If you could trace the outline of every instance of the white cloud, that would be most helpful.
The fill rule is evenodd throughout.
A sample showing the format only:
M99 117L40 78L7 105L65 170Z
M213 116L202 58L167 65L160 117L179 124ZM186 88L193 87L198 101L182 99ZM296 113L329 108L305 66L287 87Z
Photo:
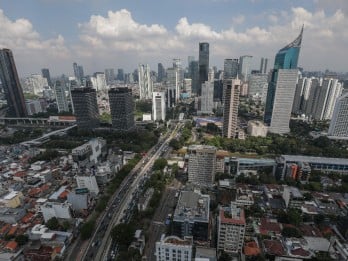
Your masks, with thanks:
M198 42L205 41L210 42L211 64L222 68L224 58L237 58L241 55L248 54L253 55L256 61L261 56L272 59L277 51L295 38L298 34L302 25L305 25L304 37L299 63L307 69L319 69L346 70L348 57L345 50L348 43L348 33L346 29L348 22L347 14L342 10L338 9L331 12L319 8L313 12L302 7L295 7L289 10L281 10L277 13L264 14L264 22L269 21L268 25L258 26L250 25L251 18L241 15L234 18L230 26L218 29L216 25L212 26L207 24L189 21L188 17L181 17L173 28L168 28L160 24L144 24L136 20L128 10L109 11L106 16L94 15L78 25L79 35L79 41L72 46L67 47L63 37L59 35L55 38L44 40L34 28L30 21L26 19L10 20L0 9L0 47L6 47L16 50L21 56L20 60L23 67L25 66L31 71L33 60L41 66L51 64L58 65L64 72L71 61L70 58L84 65L88 73L99 70L110 66L118 68L122 67L128 70L136 67L138 63L150 63L153 69L157 61L169 66L172 58L182 58L185 62L188 55L198 55ZM239 30L239 23L243 23L243 30Z
M40 34L35 31L30 21L22 18L13 21L7 17L0 8L0 30L1 34L0 41L0 48L10 48L14 53L15 59L20 72L21 70L33 72L32 70L34 61L38 65L42 67L49 63L54 59L66 59L70 53L65 45L63 36L59 35L55 38L45 40L41 39Z

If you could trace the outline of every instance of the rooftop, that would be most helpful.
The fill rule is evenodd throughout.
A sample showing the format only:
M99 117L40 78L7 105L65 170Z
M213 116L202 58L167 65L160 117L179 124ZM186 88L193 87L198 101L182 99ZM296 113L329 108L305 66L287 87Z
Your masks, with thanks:
M310 163L334 164L341 165L348 165L348 159L344 158L338 158L318 157L310 156L296 155L282 155L281 157L286 161L300 162L302 161Z
M209 220L209 205L210 199L209 195L204 195L199 192L193 191L181 191L177 206L174 213L174 221L183 221L189 219L192 223L193 221L208 222Z

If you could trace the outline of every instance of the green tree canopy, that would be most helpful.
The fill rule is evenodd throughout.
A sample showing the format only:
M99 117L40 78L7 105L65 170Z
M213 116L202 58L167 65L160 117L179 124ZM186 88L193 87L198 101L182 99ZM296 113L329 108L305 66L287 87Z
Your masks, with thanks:
M164 158L159 158L154 162L153 169L156 170L162 170L166 167L168 163L166 159Z
M59 228L59 223L57 218L55 217L53 217L46 222L46 226L51 230L55 230Z
M284 227L282 231L282 235L285 237L294 237L298 238L302 237L302 234L300 230L295 227L289 226L285 226L287 227Z
M111 234L112 239L116 241L115 242L121 246L126 247L128 247L131 243L133 241L135 230L134 226L130 224L121 223L117 225L112 229Z

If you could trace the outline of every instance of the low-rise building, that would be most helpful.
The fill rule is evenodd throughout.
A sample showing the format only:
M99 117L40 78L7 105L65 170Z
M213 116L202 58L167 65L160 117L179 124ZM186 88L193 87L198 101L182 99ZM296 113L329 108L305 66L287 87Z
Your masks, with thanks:
M236 254L241 252L243 247L244 241L245 230L246 222L245 217L244 210L236 206L232 202L231 207L227 208L221 208L219 212L218 221L218 236L217 249L224 252L232 254Z
M186 236L192 236L195 241L208 241L210 238L209 223L210 225L210 199L209 195L204 195L197 191L182 191L180 194L173 218L173 234L182 238Z
M267 136L267 132L268 128L262 122L258 121L249 121L248 123L248 127L247 129L248 135L258 137L265 137Z
M20 206L21 205L21 201L23 197L23 196L22 192L18 191L11 191L3 196L0 200L0 202L3 202L6 207L11 208L16 208Z
M151 188L147 189L144 195L139 198L138 206L138 210L140 211L144 211L146 210L149 203L154 192L154 188Z
M155 251L156 261L175 261L179 260L184 261L191 261L192 259L192 250L193 242L191 237L185 237L184 239L174 236L165 237L165 235L163 234L160 241L156 242L156 249Z
M78 188L87 188L92 194L97 195L99 194L99 189L96 178L94 175L77 175L76 178L76 180Z
M72 154L73 160L77 163L79 167L90 167L96 165L100 160L106 156L107 152L106 144L106 140L105 140L101 138L95 138L82 145L73 149Z
M41 211L43 215L45 222L46 222L52 218L54 217L62 219L70 219L72 218L70 204L66 203L54 202L45 202L41 207Z

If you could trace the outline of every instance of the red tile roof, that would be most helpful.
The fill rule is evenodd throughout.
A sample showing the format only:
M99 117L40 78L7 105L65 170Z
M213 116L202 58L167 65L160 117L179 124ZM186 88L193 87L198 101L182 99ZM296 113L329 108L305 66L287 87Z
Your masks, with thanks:
M2 235L8 234L7 233L11 227L11 225L10 224L6 224L1 228L0 233Z
M16 232L18 227L17 228L17 224L16 226L12 226L9 232L8 231L8 235L15 235Z
M6 244L5 248L11 251L17 250L15 249L18 247L18 243L15 241L10 241Z
M261 221L261 223L259 229L261 234L264 235L268 235L269 232L272 232L276 234L281 234L281 225L280 223L271 221L266 218L262 218Z
M227 223L232 224L245 225L246 221L245 220L244 210L241 209L240 213L240 217L238 218L233 218L225 217L225 212L222 208L220 211L220 217L221 223Z
M247 256L256 256L260 254L261 252L260 248L258 246L255 241L253 241L245 243L244 248L244 254Z
M33 213L29 212L20 220L24 223L29 223L34 215Z
M280 256L284 255L286 253L284 248L282 244L279 240L264 240L263 243L265 248L265 252L271 255Z
M58 197L61 199L66 199L68 194L70 193L70 192L66 190L62 192Z
M290 251L292 255L304 257L307 257L311 255L311 253L310 252L305 250L302 248L298 248Z

